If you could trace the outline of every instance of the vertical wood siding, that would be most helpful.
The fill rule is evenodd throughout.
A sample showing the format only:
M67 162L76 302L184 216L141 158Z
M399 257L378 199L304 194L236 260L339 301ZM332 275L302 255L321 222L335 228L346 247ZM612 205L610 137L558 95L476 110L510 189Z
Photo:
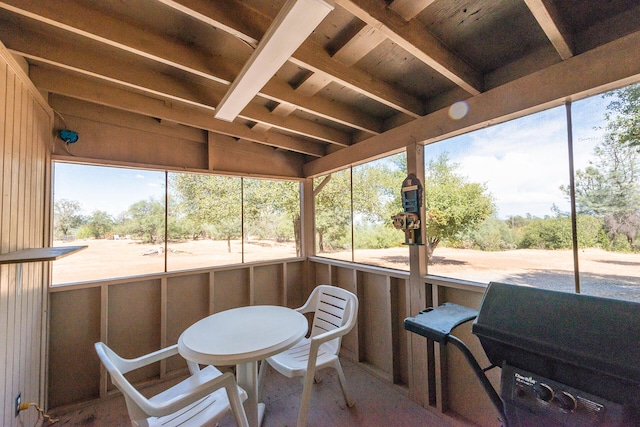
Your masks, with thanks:
M7 50L0 43L0 160L0 253L4 254L22 249L43 247L47 212L45 188L48 159L47 148L50 141L52 114L44 101ZM43 263L27 263L22 265L21 272L17 264L0 265L0 426L33 425L38 417L34 410L26 411L18 418L14 417L15 395L21 391L22 400L43 404L44 393L43 336L44 307L47 271Z
M181 272L176 272L53 287L49 288L50 300L48 394L49 407L58 410L62 407L71 408L90 400L109 396L115 391L93 348L94 342L103 341L123 357L136 357L176 343L181 333L190 325L212 313L241 306L260 304L273 304L299 307L304 301L298 292L287 292L294 285L304 283L304 261L295 259L287 261L278 260ZM127 375L131 381L143 383L173 376L186 372L186 364L181 357L174 358Z

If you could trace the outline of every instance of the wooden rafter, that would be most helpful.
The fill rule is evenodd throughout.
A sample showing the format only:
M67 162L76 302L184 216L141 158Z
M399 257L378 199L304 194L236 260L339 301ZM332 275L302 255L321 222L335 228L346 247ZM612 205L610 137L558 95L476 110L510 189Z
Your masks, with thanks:
M74 15L70 16L53 3L33 0L0 1L0 7L21 15L86 38L156 62L161 63L216 83L229 85L243 64L217 63L208 55L188 48L175 40L158 34L154 34L137 27L80 6L74 8ZM279 102L294 104L300 109L323 118L377 135L381 130L380 125L374 118L336 101L317 99L312 100L298 96L288 84L273 79L262 89L261 96Z
M336 3L360 19L384 34L392 41L423 62L471 94L476 95L482 91L482 75L474 70L434 37L430 35L422 25L414 20L407 22L398 15L387 8L385 0L336 0Z
M369 25L365 25L357 34L346 42L341 48L337 50L333 57L346 65L352 66L386 39L385 35Z
M409 21L414 18L436 0L394 0L389 6L389 8L402 17L405 21Z
M299 66L309 70L331 76L332 80L368 97L375 99L390 107L417 117L423 114L423 110L419 101L409 94L402 93L400 97L396 95L397 89L391 88L389 84L371 75L364 76L360 73L354 73L352 69L337 62L329 68L326 61L315 61L313 56L308 53L317 53L321 48L308 41L303 46L303 58L298 56L299 49L292 58L292 62ZM205 2L201 0L160 0L165 4L217 28L228 32L250 44L256 45L271 23L270 19L259 13L234 0L228 0L224 2Z
M301 67L319 74L325 78L329 76L336 83L347 87L356 92L378 101L392 108L415 117L419 117L424 113L422 104L418 99L367 73L353 69L337 61L332 60L321 46L307 40L293 56L291 62ZM263 15L234 0L227 0L223 2L205 2L201 0L159 0L165 4L217 28L230 32L251 45L255 45L266 31L271 21ZM232 9L237 13L231 15L227 11Z
M74 76L68 73L34 66L30 70L30 76L36 85L43 90L58 94L153 117L164 119L209 131L244 139L254 142L313 156L320 157L326 153L323 145L273 132L262 133L256 132L241 124L212 120L210 113L199 109L172 105L163 101L125 90L82 76Z
M27 30L23 30L18 38L16 29L5 26L0 32L5 40L10 41L14 52L32 60L107 81L155 96L209 110L213 113L217 104L224 94L225 86L213 83L210 87L189 82L130 63L124 63L113 61L101 61L85 49L77 49L69 50L67 46L55 38L49 38L47 45L40 43L41 37ZM241 118L277 128L320 141L346 146L351 144L351 136L344 132L292 116L285 118L272 115L267 109L253 103L243 110Z
M528 75L468 99L469 113L463 120L450 120L448 108L443 108L422 118L394 128L382 135L370 138L355 145L304 164L304 176L315 177L341 168L347 165L359 164L403 149L412 142L429 143L441 140L469 131L563 104L577 94L579 99L637 81L640 71L640 32L635 32L591 51L573 57L554 66Z
M566 60L574 55L573 46L572 35L552 0L524 0L527 6L547 36L562 59Z

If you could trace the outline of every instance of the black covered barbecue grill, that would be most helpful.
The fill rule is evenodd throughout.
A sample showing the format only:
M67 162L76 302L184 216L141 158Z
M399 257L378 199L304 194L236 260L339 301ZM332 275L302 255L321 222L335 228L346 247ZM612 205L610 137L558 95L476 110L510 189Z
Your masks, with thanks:
M574 426L611 426L615 427L640 426L640 304L632 302L491 282L487 288L479 311L449 303L432 309L427 309L415 316L405 319L404 328L441 344L452 343L462 351L497 409L505 427ZM466 345L450 333L458 325L475 318L471 331L478 337L491 365L502 367L500 392L496 392Z

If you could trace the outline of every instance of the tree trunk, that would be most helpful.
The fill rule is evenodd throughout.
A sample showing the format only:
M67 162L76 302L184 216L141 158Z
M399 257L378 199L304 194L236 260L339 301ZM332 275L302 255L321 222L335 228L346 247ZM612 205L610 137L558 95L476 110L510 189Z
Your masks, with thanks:
M430 263L433 256L433 254L436 248L440 241L440 239L436 238L427 238L426 249L427 258L427 262Z
M324 248L323 233L320 231L318 231L318 242L319 252L324 252Z
M298 257L302 256L302 248L301 243L302 245L301 236L301 220L300 216L297 216L293 221L294 233L294 237L296 249L296 256Z
M231 237L228 237L227 240L228 253L231 253Z

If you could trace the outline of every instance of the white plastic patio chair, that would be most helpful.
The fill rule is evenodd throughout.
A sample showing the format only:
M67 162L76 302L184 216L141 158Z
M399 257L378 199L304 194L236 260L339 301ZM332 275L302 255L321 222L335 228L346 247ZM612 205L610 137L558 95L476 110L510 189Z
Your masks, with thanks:
M316 371L328 367L334 368L337 372L342 391L346 402L349 407L353 406L354 402L349 395L345 377L338 356L342 337L348 333L354 326L357 320L358 304L358 299L353 293L337 287L325 285L321 285L316 287L304 305L296 310L302 313L314 312L313 324L309 338L304 338L290 349L268 358L261 364L260 371L259 386L262 391L267 369L267 364L283 375L290 378L299 377L304 377L304 384L297 423L297 427L305 427L313 383L316 376Z
M225 416L231 407L237 426L249 427L242 403L247 397L246 392L237 386L234 376L230 372L223 374L216 368L210 365L201 370L196 363L187 361L191 374L188 378L168 389L148 399L132 386L123 374L177 354L177 344L135 359L123 359L101 341L94 345L97 353L109 373L112 382L124 395L132 426L148 427L161 426L165 427L182 426L186 427L212 425Z

